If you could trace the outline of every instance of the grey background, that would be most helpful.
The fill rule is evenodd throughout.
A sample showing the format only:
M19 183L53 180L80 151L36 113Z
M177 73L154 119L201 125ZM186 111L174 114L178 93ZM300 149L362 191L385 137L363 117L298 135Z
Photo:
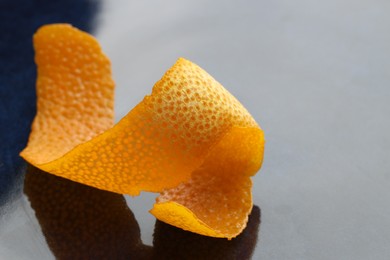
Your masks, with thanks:
M259 239L253 259L390 259L390 140L389 136L390 128L390 2L378 0L345 0L311 1L307 0L239 1L122 1L105 1L96 34L106 54L111 58L115 80L117 84L116 101L117 121L148 94L155 83L178 57L185 57L201 66L219 81L242 102L265 131L267 142L263 167L254 178L254 202L262 211ZM16 259L51 259L36 221L28 208L17 203L8 215L1 220L9 229L0 231L0 256L12 256ZM147 212L153 205L155 194L144 194L136 198L126 198L140 225L144 243L151 244L155 218Z
M260 227L260 238L254 259L390 259L390 119L390 3L386 1L338 1L284 1L154 1L150 3L143 1L124 1L107 4L107 11L102 17L102 26L97 35L107 54L111 57L117 86L116 107L119 119L148 94L153 85L180 55L201 66L217 79L243 103L265 131L267 143L263 168L254 179L254 201L262 210L262 223ZM142 222L149 205L140 203L142 207L133 210L138 217L145 242L151 242L150 218Z

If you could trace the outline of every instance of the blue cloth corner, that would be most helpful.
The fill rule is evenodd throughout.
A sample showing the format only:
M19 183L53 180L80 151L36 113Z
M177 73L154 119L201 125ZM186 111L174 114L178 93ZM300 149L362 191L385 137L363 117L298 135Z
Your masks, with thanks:
M36 95L35 91L36 71L32 41L33 34L41 25L53 23L69 23L82 30L90 32L94 27L94 18L101 4L95 0L23 0L19 1L7 0L0 2L0 207L6 203L12 194L21 190L25 164L19 153L26 145L32 121L36 112Z

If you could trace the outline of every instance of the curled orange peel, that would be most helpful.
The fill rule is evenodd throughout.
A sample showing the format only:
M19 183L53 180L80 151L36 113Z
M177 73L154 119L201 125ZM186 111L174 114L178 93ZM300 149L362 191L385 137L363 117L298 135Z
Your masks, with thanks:
M37 90L37 112L27 146L21 153L22 157L35 166L49 173L101 189L123 194L138 195L140 191L161 192L151 213L161 220L181 228L207 236L232 238L238 235L245 227L252 205L251 178L261 167L264 148L264 136L262 130L244 107L220 84L201 68L187 60L180 58L153 87L152 94L148 96L113 127L113 114L114 84L111 75L110 63L93 37L64 23L42 26L34 36L35 58L38 69Z

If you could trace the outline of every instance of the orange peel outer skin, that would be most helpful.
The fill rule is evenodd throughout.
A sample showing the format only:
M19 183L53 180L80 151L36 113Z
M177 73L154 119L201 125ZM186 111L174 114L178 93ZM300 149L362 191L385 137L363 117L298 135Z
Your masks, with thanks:
M159 197L151 212L159 219L174 226L201 234L206 236L233 238L240 234L245 227L253 204L251 191L252 183L250 177L260 169L263 157L264 137L263 132L257 128L232 128L210 152L203 165L196 170L188 181L174 188L163 191Z
M113 125L114 113L114 83L111 76L111 65L109 59L103 54L97 41L90 35L66 24L56 24L41 27L34 36L35 60L37 67L37 114L33 123L27 146L20 155L35 165L45 164L61 157L76 146L87 141L96 135L105 131Z
M151 93L113 127L113 107L114 85L111 75L110 63L93 37L66 24L57 24L41 27L34 37L38 75L37 83L38 109L27 146L20 155L35 166L47 172L78 182L101 189L123 194L138 195L141 191L162 192L151 213L165 222L193 232L210 236L231 238L240 233L245 226L252 204L251 190L252 184L250 179L259 169L263 160L264 144L263 132L249 113L227 90L201 68L187 60L180 58L155 85Z

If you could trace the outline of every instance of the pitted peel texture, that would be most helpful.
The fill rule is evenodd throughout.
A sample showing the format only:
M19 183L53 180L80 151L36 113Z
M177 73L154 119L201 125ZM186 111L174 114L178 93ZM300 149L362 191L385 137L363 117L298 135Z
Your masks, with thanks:
M42 26L34 36L35 58L38 69L37 90L37 114L34 120L28 144L21 154L27 161L46 172L101 189L123 194L137 195L142 191L161 192L151 213L161 220L187 230L208 236L232 238L239 234L245 226L252 204L251 189L252 183L250 177L258 171L262 163L264 148L264 136L261 129L246 109L219 83L200 67L181 57L155 85L151 93L115 125L113 108L114 88L109 60L103 53L97 41L90 35L66 24Z

